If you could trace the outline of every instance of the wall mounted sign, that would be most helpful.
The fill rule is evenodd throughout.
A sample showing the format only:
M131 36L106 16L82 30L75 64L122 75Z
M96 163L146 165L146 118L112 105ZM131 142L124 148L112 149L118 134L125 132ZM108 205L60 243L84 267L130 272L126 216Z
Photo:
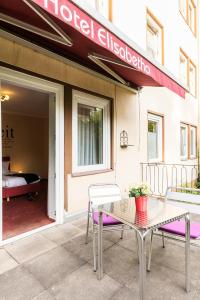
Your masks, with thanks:
M2 144L3 148L12 148L13 144L15 140L14 129L8 125L6 125L6 126L2 128Z

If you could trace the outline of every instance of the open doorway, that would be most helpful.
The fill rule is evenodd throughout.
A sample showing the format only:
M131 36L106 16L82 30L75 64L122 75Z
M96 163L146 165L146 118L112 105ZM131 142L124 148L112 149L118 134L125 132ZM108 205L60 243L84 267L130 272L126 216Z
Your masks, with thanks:
M55 94L31 88L5 80L1 80L1 94L9 96L9 99L1 102L2 138L2 192L3 196L2 215L2 229L3 240L28 232L48 224L55 222L56 218L55 172L55 113L56 109L55 102Z

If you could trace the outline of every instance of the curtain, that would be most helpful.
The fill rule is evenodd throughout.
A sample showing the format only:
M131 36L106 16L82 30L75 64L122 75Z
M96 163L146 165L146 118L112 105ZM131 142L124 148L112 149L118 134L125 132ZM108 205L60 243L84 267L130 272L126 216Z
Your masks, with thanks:
M103 163L103 109L90 106L82 104L78 104L78 165L81 166L95 165Z

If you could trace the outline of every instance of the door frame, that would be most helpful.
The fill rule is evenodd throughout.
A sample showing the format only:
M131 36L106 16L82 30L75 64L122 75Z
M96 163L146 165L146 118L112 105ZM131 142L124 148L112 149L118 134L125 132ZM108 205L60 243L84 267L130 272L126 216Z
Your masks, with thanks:
M6 240L3 240L2 235L2 222L3 218L2 211L3 200L1 195L0 200L0 245L11 242L20 238L22 238L31 234L52 226L63 223L64 219L64 154L64 86L59 84L30 75L3 67L0 66L0 84L2 80L7 80L12 82L23 86L29 88L39 90L46 92L54 93L56 98L56 130L55 159L55 190L56 212L56 220L53 224L46 225ZM2 196L2 164L0 164L0 193ZM0 134L0 157L2 157L2 138ZM2 130L0 121L0 132ZM1 114L1 108L0 111Z

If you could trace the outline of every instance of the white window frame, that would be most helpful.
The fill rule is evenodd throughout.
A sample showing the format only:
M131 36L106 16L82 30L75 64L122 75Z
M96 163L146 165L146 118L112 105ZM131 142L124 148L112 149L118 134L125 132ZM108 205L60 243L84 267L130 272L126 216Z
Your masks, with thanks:
M111 168L111 157L110 153L111 147L111 126L110 105L110 101L106 99L102 98L83 92L78 91L73 89L72 94L72 103L73 101L72 108L72 172L75 173L90 172L95 171L106 170ZM103 109L103 164L90 165L86 166L78 166L78 104L83 104Z
M197 146L196 148L197 144L196 146L197 140L197 128L194 126L190 126L190 159L195 159L197 155ZM193 145L194 152L195 153L191 154L191 147ZM193 142L191 137L192 136L191 133L193 130L193 138L194 136Z
M188 158L188 125L183 123L180 124L180 130L181 128L181 127L186 129L185 134L186 132L186 138L185 136L186 144L186 153L183 155L181 155L181 129L180 132L180 154L181 160L187 160Z
M158 151L158 156L159 157L150 159L148 157L148 162L161 162L163 159L163 123L164 121L162 116L150 113L148 113L148 122L151 121L158 123L158 145L157 143ZM148 156L148 125L147 123L147 158Z

